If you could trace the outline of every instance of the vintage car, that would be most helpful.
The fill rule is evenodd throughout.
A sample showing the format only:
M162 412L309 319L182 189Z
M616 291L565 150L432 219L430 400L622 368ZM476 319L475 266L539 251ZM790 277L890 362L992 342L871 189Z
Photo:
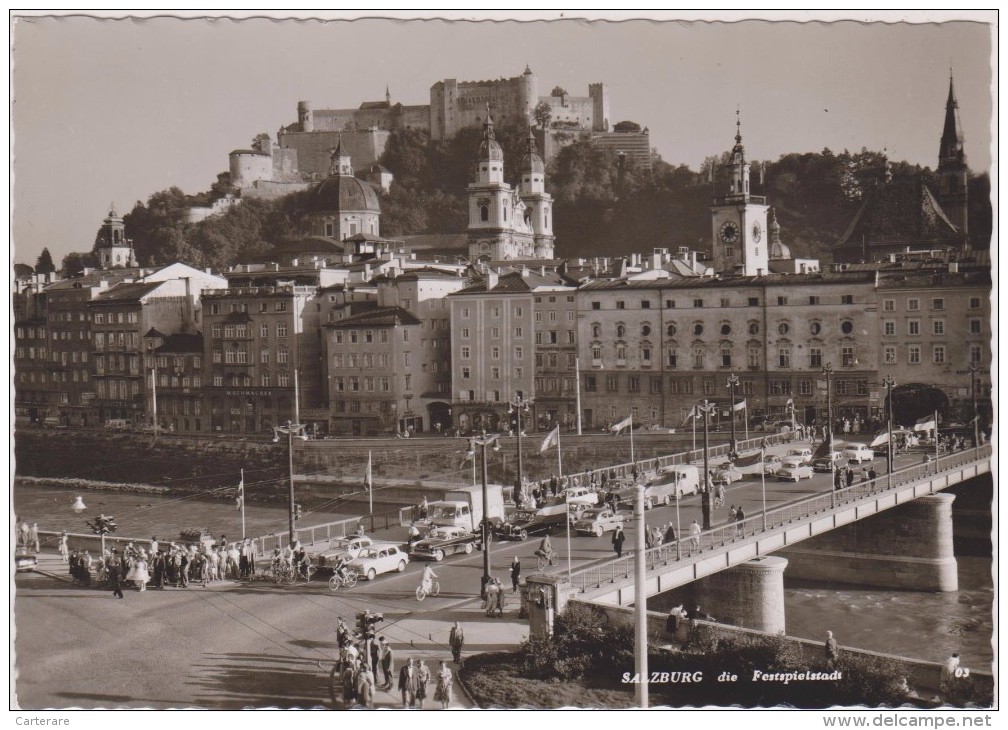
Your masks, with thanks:
M872 461L875 457L874 451L865 444L850 444L843 449L843 458L850 462L855 462L859 464L865 461Z
M410 557L396 545L382 545L376 547L366 548L350 563L350 567L359 575L372 580L379 574L393 571L404 572Z
M807 478L811 479L813 476L813 470L812 466L802 462L785 460L776 473L776 477L780 480L785 481L792 480L797 482L802 478Z
M569 487L566 491L566 497L568 504L583 504L589 506L595 506L598 500L597 493L585 487Z
M563 528L565 507L562 503L553 508L549 506L535 510L529 509L519 509L512 513L506 521L494 527L494 536L500 539L525 540L529 535L541 533L549 533L555 528Z
M446 555L458 553L472 553L481 537L479 533L467 530L463 527L452 525L447 525L434 528L427 537L415 542L410 549L410 555L415 559L432 559L438 561L443 560Z
M812 462L813 471L818 472L831 472L835 467L843 462L843 455L838 451L834 451L829 455L823 456L815 458Z
M808 448L790 448L788 451L784 458L784 459L797 458L801 459L804 463L810 463L813 455L812 449Z
M739 469L729 464L725 464L717 467L712 478L713 485L722 484L729 485L742 479L744 475Z
M314 561L317 568L324 570L333 570L339 559L351 560L357 557L365 549L378 546L372 538L367 536L353 535L332 541L327 548L314 556Z
M780 456L776 455L767 454L764 459L764 476L774 476L782 464L782 459Z
M621 513L614 512L607 507L586 509L577 520L574 526L577 534L593 534L597 537L601 537L606 532L623 526L623 517Z
M37 566L37 555L25 547L19 547L15 554L15 564L16 572L29 572L34 570Z

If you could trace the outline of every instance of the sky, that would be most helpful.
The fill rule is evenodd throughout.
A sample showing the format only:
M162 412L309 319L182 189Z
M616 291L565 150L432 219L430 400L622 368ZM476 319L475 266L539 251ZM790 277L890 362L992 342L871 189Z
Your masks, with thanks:
M295 121L297 100L310 100L315 109L357 107L362 101L383 99L387 84L394 103L427 104L430 85L441 79L476 80L518 76L528 64L539 78L540 95L559 85L573 95L586 97L589 83L603 81L609 88L611 121L633 120L650 129L651 143L666 162L698 168L704 158L732 146L738 110L749 159L773 159L790 152L885 149L891 158L936 167L951 64L970 167L977 173L991 168L992 72L992 27L982 22L907 23L622 21L480 22L368 19L350 21L156 18L114 20L75 16L20 18L13 25L12 140L13 261L32 263L46 246L57 264L67 252L90 250L97 229L113 201L121 214L156 191L176 185L189 194L205 190L228 165L229 150L248 146L255 135Z

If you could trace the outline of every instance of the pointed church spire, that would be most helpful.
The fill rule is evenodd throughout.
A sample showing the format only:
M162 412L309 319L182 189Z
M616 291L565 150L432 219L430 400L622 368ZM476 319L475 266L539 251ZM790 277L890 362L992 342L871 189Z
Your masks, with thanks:
M963 137L959 118L958 105L954 90L954 81L950 65L949 90L946 105L946 111L939 156L939 166L949 163L965 164L965 159L963 144Z

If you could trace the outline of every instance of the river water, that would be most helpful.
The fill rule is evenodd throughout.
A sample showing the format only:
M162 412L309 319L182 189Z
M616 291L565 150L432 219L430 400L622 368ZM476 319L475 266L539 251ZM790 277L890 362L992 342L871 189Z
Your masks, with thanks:
M994 654L991 642L993 634L993 598L992 561L990 557L957 556L959 583L959 591L947 593L881 590L785 579L785 617L787 635L823 641L827 630L833 630L839 644L919 659L942 662L954 652L960 653L962 666L989 670Z

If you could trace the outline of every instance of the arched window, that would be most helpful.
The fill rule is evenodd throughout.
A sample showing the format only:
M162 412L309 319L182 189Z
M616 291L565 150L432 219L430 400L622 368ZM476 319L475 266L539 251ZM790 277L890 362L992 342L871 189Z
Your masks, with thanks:
M693 328L694 335L699 336L703 334L704 329L702 323L696 323Z
M592 337L597 338L601 337L601 325L597 323L592 323Z
M732 347L730 343L722 343L720 347L721 361L721 366L729 369L732 365Z
M748 327L749 334L753 336L757 335L759 332L759 324L755 322L751 322Z
M503 208L503 220L506 221L508 220L508 209L506 203Z
M811 335L816 336L820 334L822 330L821 323L813 321L810 325L810 331Z
M651 333L651 329L650 325L646 324L644 324L641 328L641 334L646 337L650 335Z
M622 324L618 324L616 330L617 337L621 338L625 337L626 331L626 327Z
M850 320L844 320L841 325L841 330L843 334L848 335L852 333L853 329L853 322Z
M786 322L781 322L778 326L778 330L779 334L783 336L788 334L790 330L789 324Z
M480 205L480 218L481 222L488 222L489 218L489 205Z
M676 334L676 328L675 324L668 324L666 331L668 337L674 337Z

